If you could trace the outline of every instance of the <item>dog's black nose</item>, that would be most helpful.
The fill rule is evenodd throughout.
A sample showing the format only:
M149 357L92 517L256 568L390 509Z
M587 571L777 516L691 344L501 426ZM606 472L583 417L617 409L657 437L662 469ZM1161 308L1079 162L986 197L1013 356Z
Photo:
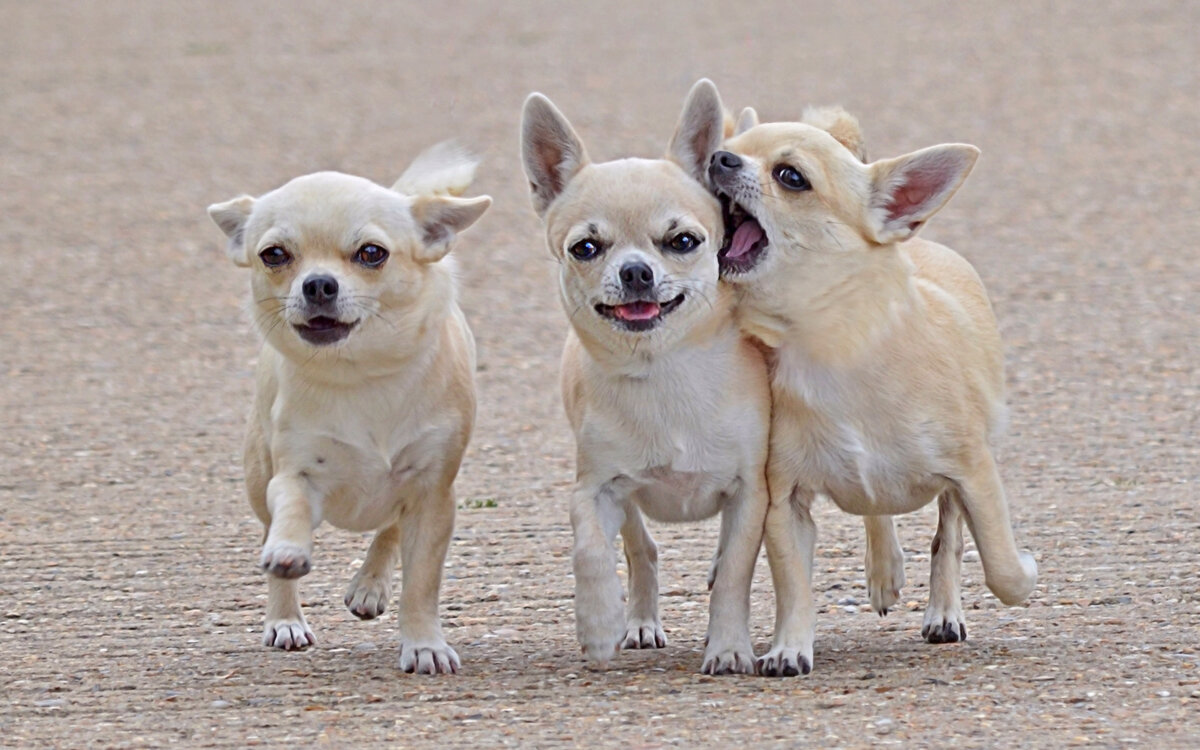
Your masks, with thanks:
M332 302L337 298L339 287L337 280L331 275L315 275L306 279L302 286L302 291L307 302L316 305L320 305Z
M718 151L713 154L710 163L710 174L715 175L732 172L740 168L743 164L742 159L735 154L727 151Z
M623 287L629 291L641 293L651 290L654 285L654 272L648 265L639 261L628 263L622 266L619 273Z

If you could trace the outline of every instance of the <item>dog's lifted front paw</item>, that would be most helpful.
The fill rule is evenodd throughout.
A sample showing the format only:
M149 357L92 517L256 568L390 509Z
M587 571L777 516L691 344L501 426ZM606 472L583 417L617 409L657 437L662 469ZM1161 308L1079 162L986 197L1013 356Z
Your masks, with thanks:
M264 572L285 579L292 579L299 578L307 574L311 569L311 559L308 551L297 545L286 543L276 543L264 548L260 560L260 565Z
M440 638L436 640L418 641L402 640L399 666L405 673L428 674L456 674L461 667L461 662L456 652Z
M661 625L656 619L631 619L627 623L626 631L620 645L620 649L657 649L666 647L666 637Z
M298 620L294 619L268 621L264 627L263 642L265 646L277 648L289 651L296 650L302 650L316 643L315 637L302 617Z
M587 662L588 669L598 671L607 669L619 651L621 646L620 642L615 642L606 639L602 640L588 641L581 642L581 650Z
M701 670L705 675L755 674L756 670L754 654L750 642L727 647L715 647L711 645L707 648Z
M963 615L961 608L956 606L946 611L931 605L926 611L921 633L926 642L933 644L953 643L967 640L967 633Z
M810 674L812 667L812 657L811 650L804 654L801 649L782 646L775 646L766 654L757 660L757 671L760 675L772 677L788 677Z
M361 568L359 573L355 575L344 598L344 603L352 614L361 619L366 620L373 619L384 613L391 595L390 581L371 575L363 575Z

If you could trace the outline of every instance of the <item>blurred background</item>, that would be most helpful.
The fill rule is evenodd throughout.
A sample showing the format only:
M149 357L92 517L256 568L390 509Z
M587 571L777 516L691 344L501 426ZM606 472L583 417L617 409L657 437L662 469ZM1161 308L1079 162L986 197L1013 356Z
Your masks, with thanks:
M211 744L341 741L580 744L600 736L637 745L807 734L836 745L872 741L1186 746L1195 698L1197 477L1197 226L1200 215L1199 5L1190 2L618 3L0 2L0 408L0 656L6 664L0 734L17 746ZM1012 423L1000 453L1020 542L1038 555L1043 579L1028 608L999 609L969 551L964 592L971 642L938 649L919 642L934 510L900 520L909 561L905 608L881 622L867 612L859 522L823 507L819 521L817 672L802 682L699 679L714 524L654 528L663 550L663 615L673 644L662 654L625 654L615 673L585 675L574 644L566 505L574 452L557 393L558 352L565 329L552 263L521 172L517 137L521 103L531 90L546 93L572 121L594 159L662 154L691 83L712 78L732 111L752 104L766 120L795 119L806 105L840 103L860 118L873 159L952 140L977 144L984 154L965 187L924 232L967 256L988 285L1006 342ZM365 537L322 529L315 571L303 583L317 650L284 656L257 647L264 585L254 567L260 530L243 499L239 449L257 344L242 310L248 277L228 262L204 206L243 193L260 194L301 173L334 168L389 184L420 149L452 136L483 156L476 188L495 197L493 209L458 242L463 306L480 342L480 419L458 485L461 508L443 594L448 635L468 669L456 680L419 681L395 673L395 619L359 625L341 607L342 590L366 548ZM754 590L755 645L769 642L773 601L764 560Z

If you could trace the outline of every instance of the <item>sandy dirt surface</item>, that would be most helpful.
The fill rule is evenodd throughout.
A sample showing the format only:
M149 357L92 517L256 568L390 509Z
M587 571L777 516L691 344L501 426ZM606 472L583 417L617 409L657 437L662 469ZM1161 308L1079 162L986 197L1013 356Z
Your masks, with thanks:
M0 745L15 747L514 746L1193 747L1200 741L1200 599L1197 423L1200 181L1200 4L1181 2L635 3L81 3L0 1L0 409ZM933 647L920 640L934 508L900 519L909 583L899 610L880 620L866 606L860 524L824 503L818 516L816 671L805 679L699 676L714 523L653 527L662 549L662 609L670 643L662 652L623 653L608 673L587 672L574 639L567 511L574 452L555 386L565 318L518 160L517 129L523 96L541 89L569 115L596 158L661 154L690 84L711 76L732 108L753 104L766 119L794 119L806 104L840 102L861 117L872 156L890 156L947 140L977 143L984 155L966 186L926 232L966 254L988 284L1006 340L1012 420L1000 453L1020 544L1036 552L1042 579L1027 606L1006 609L985 590L977 555L967 553L964 588L970 641ZM296 175L330 167L389 183L420 149L451 134L486 157L477 185L497 202L459 244L464 307L480 342L480 419L457 486L461 504L442 603L448 638L465 661L461 675L429 678L399 672L394 616L360 624L340 603L368 537L322 527L303 596L320 645L303 653L276 653L258 645L266 586L256 567L260 529L243 498L239 450L257 343L241 309L248 278L229 263L203 207L243 192L261 193ZM774 607L764 558L755 575L752 631L760 653L768 644Z

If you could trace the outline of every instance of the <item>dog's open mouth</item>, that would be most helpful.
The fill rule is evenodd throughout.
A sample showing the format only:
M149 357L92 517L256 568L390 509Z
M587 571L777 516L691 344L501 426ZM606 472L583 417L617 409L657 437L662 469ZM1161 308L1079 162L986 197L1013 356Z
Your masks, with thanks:
M756 266L765 254L769 243L769 239L757 219L727 195L721 192L718 196L721 204L726 233L724 242L718 254L719 265L722 275L734 275L747 272Z
M595 308L598 314L613 321L618 325L630 331L646 331L654 327L669 313L678 307L684 300L685 295L681 294L669 301L660 303L652 300L641 300L615 305L597 304Z
M309 319L305 324L298 324L294 326L300 337L310 344L319 345L333 344L346 338L357 322L344 323L334 318L325 316L317 316Z

